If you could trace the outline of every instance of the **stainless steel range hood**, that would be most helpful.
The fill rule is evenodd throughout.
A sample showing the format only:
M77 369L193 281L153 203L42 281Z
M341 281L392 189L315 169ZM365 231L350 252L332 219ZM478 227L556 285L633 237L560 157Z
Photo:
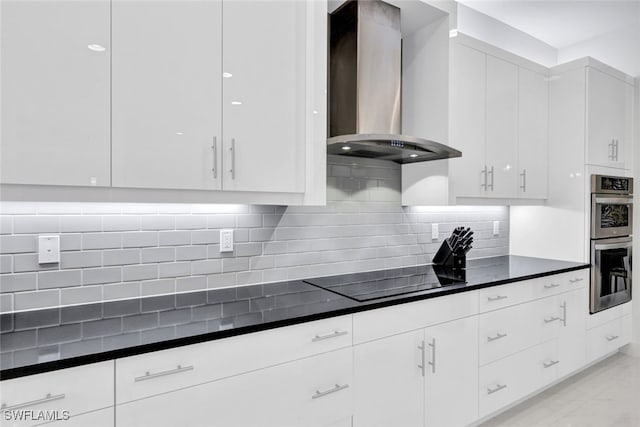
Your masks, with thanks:
M462 156L461 152L445 145L425 139L401 134L402 74L402 43L400 9L378 0L350 0L330 15L329 126L328 153L333 154L391 160L401 164L457 157Z

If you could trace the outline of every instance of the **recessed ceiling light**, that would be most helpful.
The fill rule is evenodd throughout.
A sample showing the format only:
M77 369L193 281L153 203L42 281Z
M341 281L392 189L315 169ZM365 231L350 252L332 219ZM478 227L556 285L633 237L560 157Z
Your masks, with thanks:
M413 158L418 157L418 154L410 154L409 157Z
M341 149L347 151L351 149L351 147L349 146L342 146Z
M107 49L103 46L99 44L90 44L86 47L90 50L97 52L102 52L106 50Z
M225 78L231 78L233 75L232 74L227 72L223 72L222 76Z

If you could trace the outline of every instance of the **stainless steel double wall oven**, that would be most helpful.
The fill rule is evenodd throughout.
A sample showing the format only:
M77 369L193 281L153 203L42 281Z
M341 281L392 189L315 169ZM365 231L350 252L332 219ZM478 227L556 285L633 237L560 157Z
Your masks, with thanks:
M633 178L598 175L591 175L591 286L590 309L591 313L595 313L631 300L632 286L631 266L632 262L632 228L633 206Z

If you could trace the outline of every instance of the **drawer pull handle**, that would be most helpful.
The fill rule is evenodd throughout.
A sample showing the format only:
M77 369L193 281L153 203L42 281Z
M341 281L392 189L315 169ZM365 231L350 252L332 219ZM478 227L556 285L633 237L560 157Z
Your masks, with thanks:
M617 335L610 335L606 337L607 341L613 341L619 338L619 336Z
M490 395L497 392L507 388L507 385L503 385L499 384L494 388L493 389L489 387L487 389L487 394Z
M169 375L190 371L194 369L194 366L183 366L179 365L174 369L168 370L155 373L150 373L148 370L143 376L137 377L133 380L136 382L147 380L164 376Z
M507 337L507 335L506 333L502 334L501 333L497 333L496 336L489 336L487 337L487 341L490 342L495 341L501 339L505 337Z
M546 284L545 283L544 288L548 289L557 288L555 287L559 287L562 285L558 284L553 283L549 284Z
M315 394L312 395L312 399L315 399L329 395L348 388L350 386L347 384L340 385L338 384L334 384L336 385L332 388L328 390L324 391L316 390Z
M545 324L550 323L557 321L562 320L562 318L553 316L551 317L546 317L544 320Z
M543 365L545 369L553 366L559 363L561 363L557 360L551 360L548 362L543 362Z
M43 398L39 399L9 406L5 402L1 406L2 411L9 411L31 406L35 405L63 399L67 396L64 395L66 394L52 395L49 393Z
M316 335L312 338L312 342L316 342L325 340L345 335L349 334L348 333L348 331L342 331L336 330L333 332L328 334L322 335Z
M570 283L576 283L584 280L584 278L578 278L574 279L570 279Z
M491 301L496 301L509 298L507 297L509 296L505 296L499 295L498 296L490 297L487 298L488 301L493 302Z

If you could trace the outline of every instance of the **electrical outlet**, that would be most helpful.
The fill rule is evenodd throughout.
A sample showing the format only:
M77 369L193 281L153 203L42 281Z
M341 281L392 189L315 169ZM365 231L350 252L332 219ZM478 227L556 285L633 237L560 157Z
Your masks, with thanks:
M500 233L499 221L493 221L493 234L494 236L498 236Z
M60 263L60 237L57 235L50 235L48 236L38 236L38 263L41 264Z
M233 252L234 248L234 244L233 231L232 229L221 229L220 232L220 252Z
M438 240L439 234L439 224L435 223L431 225L431 236L432 240Z

